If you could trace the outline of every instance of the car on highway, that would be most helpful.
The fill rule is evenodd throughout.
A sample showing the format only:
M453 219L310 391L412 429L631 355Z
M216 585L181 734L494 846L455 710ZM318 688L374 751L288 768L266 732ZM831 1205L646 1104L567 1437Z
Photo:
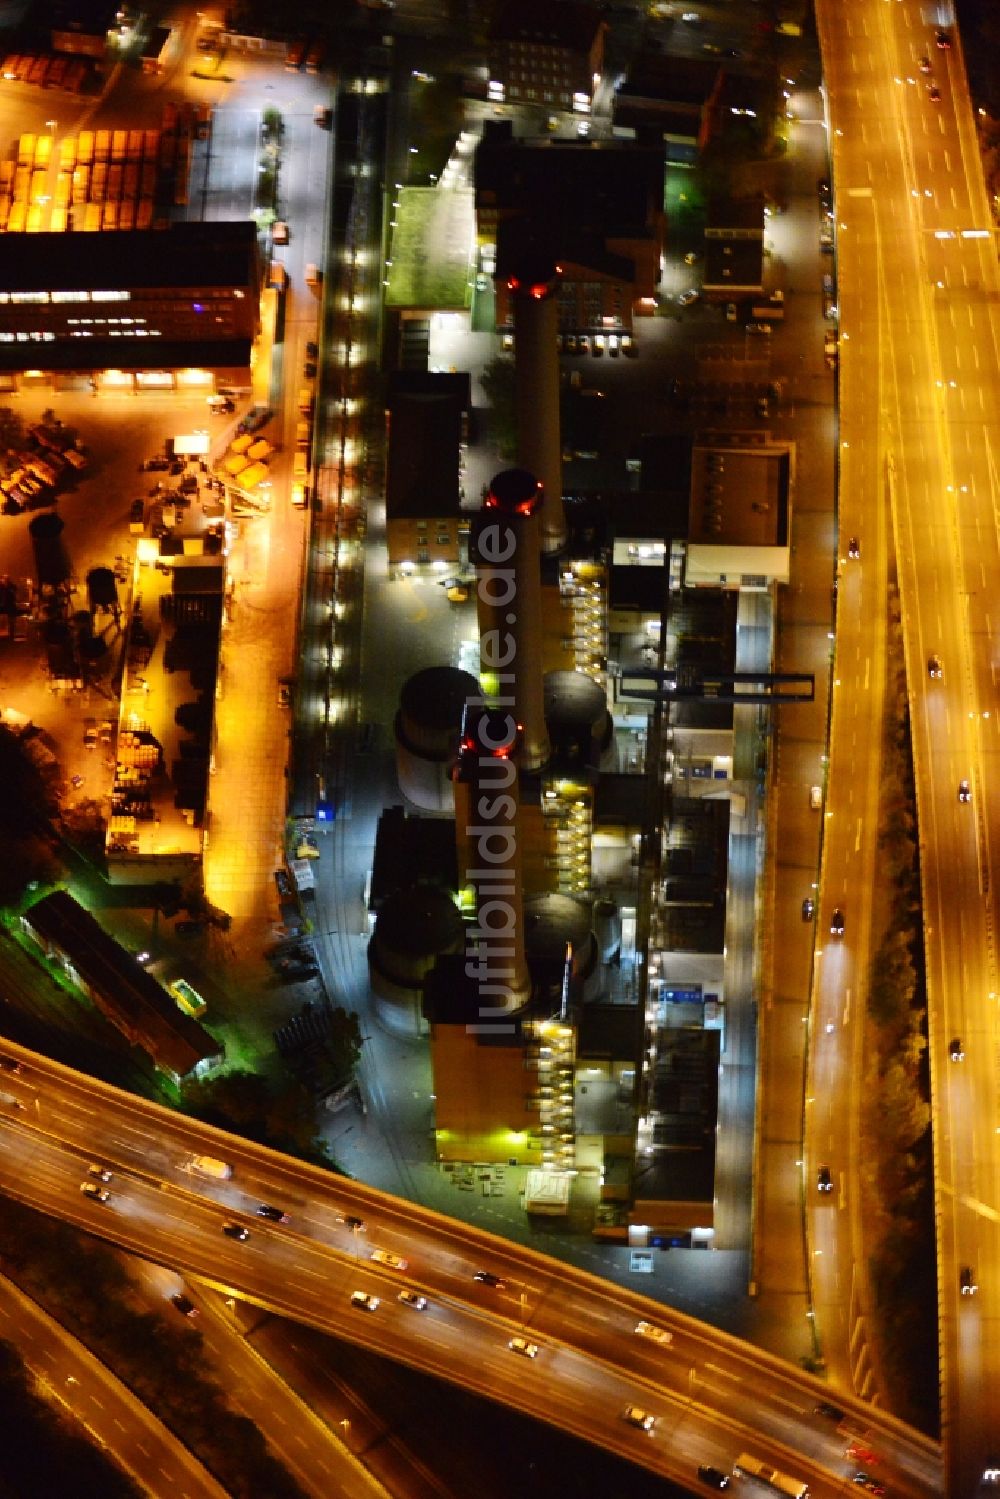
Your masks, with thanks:
M629 1423L648 1433L652 1433L655 1425L655 1416L634 1405L627 1405L623 1413L623 1419Z
M187 1295L180 1293L176 1293L170 1297L170 1304L176 1308L183 1316L192 1319L199 1315L199 1310Z
M950 33L946 30L942 28L935 31L935 45L940 50L950 50L952 45Z
M338 1215L337 1222L342 1224L353 1232L358 1233L366 1232L366 1224L364 1220L359 1217L351 1215Z
M106 1183L111 1181L113 1173L110 1169L102 1164L96 1163L88 1165L88 1177Z
M518 1335L509 1339L508 1348L512 1351L526 1358L533 1359L538 1355L538 1345L528 1340L522 1336Z
M820 810L822 806L822 788L819 784L810 786L810 808L813 810Z
M21 1072L21 1066L20 1062L12 1058L4 1056L0 1056L0 1069L9 1074L15 1075Z
M399 1271L403 1271L407 1268L408 1262L405 1258L384 1249L376 1248L371 1252L371 1259L382 1266Z
M963 1062L965 1054L960 1037L955 1037L949 1043L949 1056L951 1061L956 1062Z
M848 545L848 557L853 560L860 559L860 543L857 537L852 536L849 540Z
M941 91L939 86L932 83L927 87L927 94L930 101L938 103L941 99Z
M809 921L813 919L815 908L815 902L813 897L808 896L803 899L801 911L803 921Z
M379 1297L356 1289L352 1294L350 1299L352 1307L369 1312L374 1312L377 1308L379 1304Z
M868 1492L878 1495L885 1495L885 1486L865 1471L859 1470L852 1477L852 1483L863 1488Z
M848 1459L867 1464L878 1464L881 1460L873 1450L860 1442L852 1441L846 1450L845 1455Z
M932 66L929 56L925 54L920 57L918 65L920 72L924 74L931 74Z
M427 1306L427 1298L420 1293L413 1290L406 1289L398 1293L397 1300L403 1304L415 1310L420 1311L424 1310Z
M845 1413L843 1409L829 1402L824 1401L817 1404L814 1408L814 1414L821 1416L829 1420L839 1423L845 1419Z
M663 1345L669 1344L672 1340L672 1334L667 1330L644 1320L637 1323L634 1330L636 1334L640 1336Z
M688 289L679 294L678 299L679 306L686 307L692 305L699 300L700 294L696 289Z
M817 1171L817 1190L823 1193L830 1193L833 1189L832 1175L829 1167L825 1165L821 1165Z
M971 793L970 784L967 779L962 779L959 784L957 793L959 802L963 803L967 803L971 801Z
M97 1183L88 1181L80 1184L80 1192L85 1196L95 1201L102 1203L107 1203L111 1195L107 1188L99 1185Z
M928 676L932 679L940 679L943 675L943 670L941 661L938 655L934 654L928 658L927 666Z
M250 1230L243 1225L235 1222L227 1222L222 1227L222 1231L225 1236L243 1242L250 1238Z
M962 1267L960 1273L960 1287L962 1296L971 1296L976 1294L978 1290L978 1285L975 1279L972 1267L967 1265Z
M491 1272L485 1271L476 1271L473 1277L474 1281L496 1289L505 1289L507 1281Z
M266 1219L283 1224L287 1224L290 1220L288 1214L278 1207L271 1205L262 1203L256 1208L257 1216Z
M839 938L843 937L845 929L845 921L843 913L840 908L836 908L832 914L830 929L831 935Z
M715 1490L722 1490L728 1488L730 1481L730 1476L721 1470L710 1465L699 1465L697 1474L700 1481Z

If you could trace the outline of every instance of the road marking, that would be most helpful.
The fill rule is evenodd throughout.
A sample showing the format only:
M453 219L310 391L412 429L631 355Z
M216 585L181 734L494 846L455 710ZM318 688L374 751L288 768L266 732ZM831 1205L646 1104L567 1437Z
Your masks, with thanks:
M857 829L855 847L855 853L859 852L861 847L862 829L862 820L859 816L857 820Z

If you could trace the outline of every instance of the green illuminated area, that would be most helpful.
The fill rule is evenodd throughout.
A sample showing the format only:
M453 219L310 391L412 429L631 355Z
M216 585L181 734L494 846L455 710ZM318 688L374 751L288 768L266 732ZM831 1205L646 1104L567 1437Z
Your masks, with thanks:
M390 308L418 307L441 310L465 310L471 305L470 240L468 233L456 232L455 218L468 218L462 194L421 187L398 189L391 205L390 247L387 263L386 305Z

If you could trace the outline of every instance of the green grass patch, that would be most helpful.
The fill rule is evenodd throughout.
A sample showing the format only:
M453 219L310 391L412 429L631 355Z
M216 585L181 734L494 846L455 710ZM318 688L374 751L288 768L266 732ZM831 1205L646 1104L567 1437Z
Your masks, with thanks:
M470 238L461 248L449 249L449 239L438 232L449 195L436 189L418 187L398 190L399 207L393 210L395 226L391 231L386 305L390 308L419 307L446 310L467 309L471 302Z

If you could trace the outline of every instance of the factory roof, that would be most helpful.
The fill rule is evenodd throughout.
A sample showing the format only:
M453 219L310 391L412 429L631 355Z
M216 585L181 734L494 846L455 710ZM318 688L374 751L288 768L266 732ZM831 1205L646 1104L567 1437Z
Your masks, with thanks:
M23 916L24 922L44 943L51 945L68 960L98 1008L127 1036L148 1052L157 1064L180 1078L192 1071L199 1062L221 1055L223 1048L198 1022L182 1013L166 991L125 948L121 947L69 893L59 889L35 903Z
M576 0L506 0L497 9L490 31L490 41L496 42L532 43L583 52L589 52L603 24L599 10Z
M386 490L386 520L457 515L461 503L459 463L463 410L462 400L453 390L390 395L387 417L388 447Z
M565 228L572 227L575 236L589 230L596 239L650 231L658 222L662 209L663 175L663 147L607 142L527 142L487 132L477 150L475 162L476 210L488 209L504 213L523 213L537 223L545 223L560 254L564 253Z
M105 290L218 287L243 288L256 285L257 230L251 221L208 221L175 224L165 230L108 231L91 234L71 234L56 232L0 236L0 291Z

